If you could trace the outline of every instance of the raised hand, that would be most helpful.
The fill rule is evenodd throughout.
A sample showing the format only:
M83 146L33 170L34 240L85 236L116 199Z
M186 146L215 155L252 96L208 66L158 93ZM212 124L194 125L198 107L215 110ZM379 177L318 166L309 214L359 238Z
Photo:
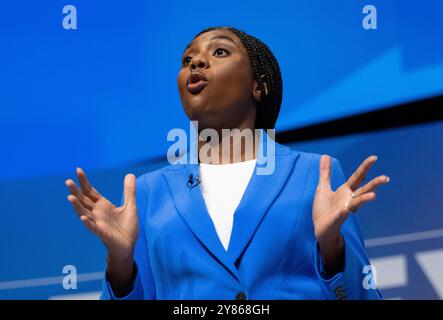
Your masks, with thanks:
M86 176L85 172L78 167L76 171L80 185L80 190L72 179L67 179L65 183L71 193L67 198L86 227L95 234L102 240L106 247L110 256L119 261L132 259L133 250L138 236L138 222L136 202L136 179L134 175L130 174L125 176L124 185L124 197L125 201L123 206L117 207L92 187Z
M351 212L356 212L363 204L376 199L376 188L389 182L389 178L385 175L381 175L373 179L360 188L359 185L365 180L367 172L377 160L377 156L371 156L364 160L357 170L353 173L349 179L334 192L331 189L331 160L329 156L323 155L320 160L320 173L319 182L317 187L313 204L313 220L315 236L318 242L321 251L326 263L333 266L331 270L340 265L340 261L334 261L342 254L343 244L343 240L340 234L340 229L342 225Z

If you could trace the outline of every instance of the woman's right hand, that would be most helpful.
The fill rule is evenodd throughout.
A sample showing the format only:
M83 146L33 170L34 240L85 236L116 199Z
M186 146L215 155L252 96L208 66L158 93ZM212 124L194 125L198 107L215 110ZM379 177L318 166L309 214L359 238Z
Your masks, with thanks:
M117 207L99 193L89 182L84 171L78 167L76 171L80 185L80 190L72 179L67 179L65 183L71 193L67 198L86 227L103 241L108 251L108 256L117 261L132 260L133 251L138 237L138 220L136 202L136 177L132 174L126 175L124 181L124 205Z

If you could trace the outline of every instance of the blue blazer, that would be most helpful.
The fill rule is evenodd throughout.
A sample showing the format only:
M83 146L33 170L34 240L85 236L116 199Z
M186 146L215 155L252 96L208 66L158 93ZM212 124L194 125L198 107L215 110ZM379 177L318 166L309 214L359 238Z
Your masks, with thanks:
M136 199L139 216L139 237L134 253L137 270L132 290L124 299L268 299L380 299L381 295L377 289L365 289L364 283L366 275L363 268L369 264L357 215L350 215L342 227L341 231L345 241L345 263L343 271L329 278L324 273L317 243L314 234L312 219L312 204L319 177L319 162L321 155L296 151L276 143L275 148L275 172L270 175L258 175L254 172L235 214L229 248L225 250L219 239L205 205L199 186L193 187L187 185L189 174L198 175L198 164L170 165L137 178L137 192ZM346 181L338 160L332 157L331 185L334 190ZM105 277L101 299L117 299Z

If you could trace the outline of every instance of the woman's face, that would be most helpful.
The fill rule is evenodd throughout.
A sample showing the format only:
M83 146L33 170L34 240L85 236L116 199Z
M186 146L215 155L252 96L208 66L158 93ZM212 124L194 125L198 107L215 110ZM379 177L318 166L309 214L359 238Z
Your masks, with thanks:
M228 30L219 29L203 33L192 41L190 45L184 52L182 58L182 66L178 76L178 86L183 107L189 119L198 122L199 129L209 128L218 129L225 128L229 129L236 128L253 127L255 119L254 96L254 84L248 55L246 50L238 37Z

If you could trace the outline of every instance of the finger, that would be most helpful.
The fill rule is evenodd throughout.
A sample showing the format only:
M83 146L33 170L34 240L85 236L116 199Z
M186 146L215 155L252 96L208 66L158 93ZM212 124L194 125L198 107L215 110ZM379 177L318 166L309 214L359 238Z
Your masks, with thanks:
M88 197L91 201L96 202L101 196L96 189L92 187L88 179L87 178L86 174L82 169L78 167L76 170L77 171L77 175L79 180L81 189L83 194Z
M370 156L362 162L362 163L352 175L348 180L347 183L351 189L351 190L355 190L362 181L366 178L366 174L375 162L377 160L377 156Z
M124 183L124 205L136 206L136 177L132 174L128 174L125 176Z
M80 217L80 219L84 224L88 230L96 234L100 233L99 232L99 230L96 224L92 219L85 215L84 215Z
M68 178L65 182L65 184L69 189L71 193L72 194L78 199L79 199L83 206L87 209L91 211L92 211L95 206L95 205L90 199L86 197L82 194L73 180L69 179Z
M326 189L330 189L331 164L331 160L329 156L327 155L323 155L320 159L320 171L318 187Z
M388 183L391 179L385 175L383 175L375 178L354 192L354 197L357 197L368 192L374 191L381 185Z
M353 212L355 212L364 204L368 202L372 201L376 199L376 193L374 192L370 192L363 194L349 201L348 209Z
M91 212L84 207L77 198L73 195L68 195L67 198L68 200L74 208L78 216L81 218L82 216L86 216L93 220L93 216Z

